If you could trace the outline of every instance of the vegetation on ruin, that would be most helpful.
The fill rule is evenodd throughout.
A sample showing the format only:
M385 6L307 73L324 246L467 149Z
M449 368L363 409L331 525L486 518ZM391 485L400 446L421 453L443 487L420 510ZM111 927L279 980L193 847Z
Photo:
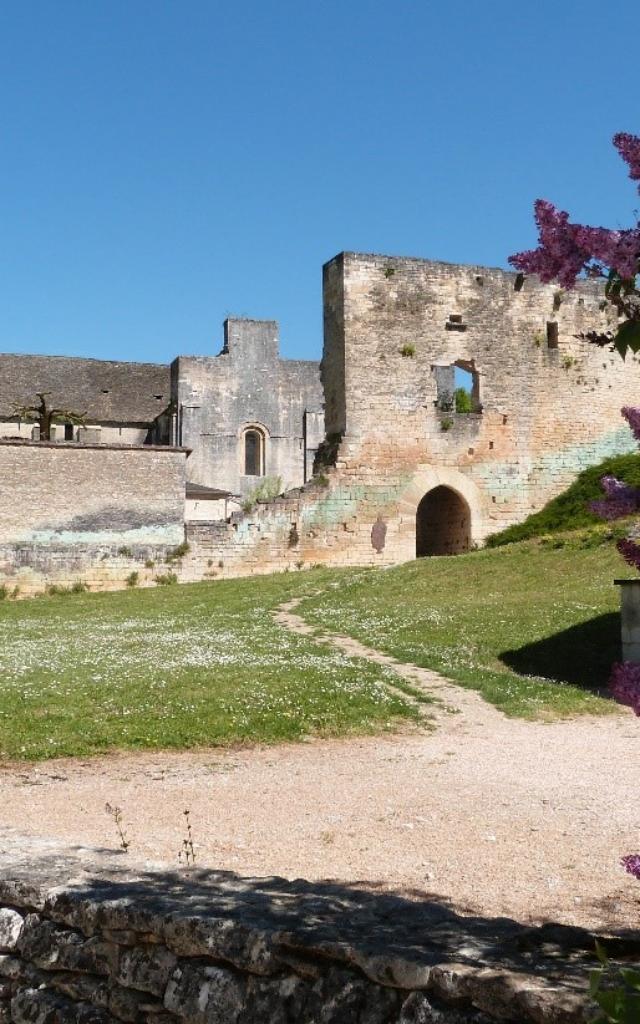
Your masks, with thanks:
M277 604L297 594L320 587L339 575L323 570L258 578L95 594L65 594L17 602L3 601L0 613L0 757L31 760L62 755L85 755L118 748L187 748L204 745L295 740L311 735L326 736L376 732L419 717L415 706L386 685L399 682L392 672L292 634L274 622L270 613Z
M454 396L455 408L456 413L461 414L466 414L474 412L472 396L469 391L463 387L456 388Z
M617 710L615 703L599 694L605 690L611 663L619 658L619 596L612 578L634 574L623 566L611 544L586 549L571 545L558 549L546 549L534 541L498 550L484 550L454 557L427 558L382 571L365 571L337 580L318 595L305 600L298 609L306 620L327 630L346 633L405 662L437 670L458 683L480 691L483 697L510 715L528 718L566 716L582 712L598 713Z
M267 476L262 479L260 483L249 492L242 504L242 508L245 513L250 513L258 502L267 502L272 500L282 493L283 489L282 478L279 476Z
M608 458L596 466L584 470L566 490L520 524L508 528L490 537L487 542L489 547L497 547L515 542L583 529L592 544L603 543L624 535L629 524L603 525L601 518L591 511L590 504L603 497L601 481L603 477L612 476L634 487L640 487L640 455L634 453ZM579 539L571 537L568 542Z

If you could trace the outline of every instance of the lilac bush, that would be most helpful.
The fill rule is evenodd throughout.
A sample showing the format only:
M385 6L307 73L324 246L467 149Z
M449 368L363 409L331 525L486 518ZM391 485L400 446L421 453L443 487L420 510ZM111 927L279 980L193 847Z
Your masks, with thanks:
M537 274L543 282L557 281L567 289L572 288L581 274L607 278L605 294L608 301L624 319L614 333L593 331L586 335L585 339L601 346L613 344L624 358L628 350L635 352L640 350L640 291L637 286L637 276L640 271L640 222L633 228L618 230L572 223L567 212L558 209L547 200L538 199L533 207L539 234L538 248L511 255L509 262L521 272ZM617 133L612 140L628 166L630 179L640 182L640 137L626 133Z
M622 320L615 331L592 331L582 336L586 341L602 346L613 346L624 359L628 351L640 352L640 289L637 284L640 271L640 221L635 227L619 230L572 223L567 212L560 210L547 200L540 199L535 202L534 211L539 237L537 248L512 255L508 261L520 272L536 274L544 282L558 281L564 288L572 289L581 275L606 278L605 298ZM601 481L604 497L589 506L597 515L609 521L634 514L640 510L640 491L611 476L606 476ZM612 695L640 716L640 663L624 662L613 665L609 685ZM595 976L591 994L605 1011L607 1021L640 1020L640 1008L634 1003L636 1016L630 1016L624 985L611 992L600 992L600 978ZM628 167L630 179L640 183L640 137L627 133L617 133L613 138L613 143ZM617 541L617 549L627 563L640 571L640 544L628 537ZM640 442L640 408L626 407L621 410L636 439ZM620 862L628 873L640 881L640 852L623 856ZM640 972L631 987L640 993ZM640 996L633 993L632 998L640 1003Z
M640 854L629 854L621 858L621 864L629 874L633 875L636 879L640 880Z
M616 700L632 708L636 715L640 716L640 664L629 662L613 664L609 683L609 687Z

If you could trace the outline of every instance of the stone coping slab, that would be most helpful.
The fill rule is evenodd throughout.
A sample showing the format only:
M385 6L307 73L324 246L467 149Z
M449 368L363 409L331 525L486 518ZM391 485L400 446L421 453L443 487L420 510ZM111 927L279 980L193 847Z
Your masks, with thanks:
M64 844L4 830L0 832L0 940L0 951L10 952L12 940L31 970L58 970L61 963L48 960L48 946L74 946L73 968L110 976L109 984L148 991L181 1021L245 1020L240 1011L238 1017L194 1016L179 1009L186 976L197 968L201 985L204 966L209 965L207 1000L213 968L234 979L245 978L240 1001L250 1020L250 987L259 983L281 993L284 977L312 991L332 980L332 985L372 984L390 1010L383 1020L418 1024L431 1021L491 1021L577 1022L589 1020L592 1014L587 993L589 971L596 965L593 935L582 929L552 924L533 928L509 919L463 916L439 901L373 891L342 882L240 877L226 870L175 869L165 864L135 864L123 853ZM640 931L630 929L627 933L599 937L613 959L628 965L640 963ZM27 1020L24 985L13 993L19 1015L0 1019ZM375 1021L364 1013L359 1016L325 1016L326 1021ZM314 1021L301 1010L299 1015L282 1019ZM147 1020L143 1007L137 1016L111 1019ZM78 968L78 943L83 944L83 960ZM149 966L149 948L154 950L153 966ZM105 942L114 953L104 954Z

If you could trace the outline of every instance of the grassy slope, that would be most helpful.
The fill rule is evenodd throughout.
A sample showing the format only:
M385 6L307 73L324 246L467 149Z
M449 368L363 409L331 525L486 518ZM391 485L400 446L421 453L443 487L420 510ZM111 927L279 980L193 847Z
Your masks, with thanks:
M308 734L330 735L381 730L398 718L416 718L415 707L390 692L384 681L397 678L386 670L344 655L287 632L273 623L268 610L291 595L336 578L336 573L318 572L115 593L53 597L0 604L0 755L6 758L32 759L65 754L85 754L113 748L166 748L245 741L293 740Z
M551 550L529 543L455 557L424 559L388 570L317 571L206 584L0 603L0 757L33 759L64 754L85 754L113 748L166 748L248 741L273 741L385 729L401 718L416 718L415 708L390 692L385 682L398 679L387 671L291 634L272 623L270 609L293 595L307 595L300 609L309 621L329 630L347 632L401 659L437 669L463 684L475 688L509 714L529 717L605 711L613 706L594 693L605 683L610 663L619 656L618 596L611 579L626 572L612 547Z
M333 585L324 594L306 599L299 608L308 621L328 629L348 633L407 662L437 669L451 678L481 691L484 697L510 714L528 717L608 710L613 706L593 693L606 682L611 662L619 658L618 594L611 579L629 574L610 545L588 550L544 550L529 543L498 550L487 550L453 558L427 558L385 571L374 571Z
M602 522L588 510L590 502L603 497L600 481L604 475L613 475L636 487L640 487L640 455L635 453L611 458L582 472L567 490L547 504L543 509L527 518L523 523L511 527L489 538L488 546L493 547L537 537L542 535L592 526Z

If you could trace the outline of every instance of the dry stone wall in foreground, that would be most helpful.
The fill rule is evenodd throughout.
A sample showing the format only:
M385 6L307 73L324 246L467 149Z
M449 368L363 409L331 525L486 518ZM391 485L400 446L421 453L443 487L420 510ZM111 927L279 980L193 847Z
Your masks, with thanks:
M489 1024L494 1021L566 1024L591 1019L585 990L594 938L581 930L557 926L531 929L509 920L460 917L439 903L368 892L337 883L241 878L229 872L129 867L126 856L63 846L56 842L2 833L0 847L0 1020L24 1024L101 1024L124 1021L152 1024L248 1024L252 1022L324 1024ZM634 943L627 939L625 953L633 952Z

